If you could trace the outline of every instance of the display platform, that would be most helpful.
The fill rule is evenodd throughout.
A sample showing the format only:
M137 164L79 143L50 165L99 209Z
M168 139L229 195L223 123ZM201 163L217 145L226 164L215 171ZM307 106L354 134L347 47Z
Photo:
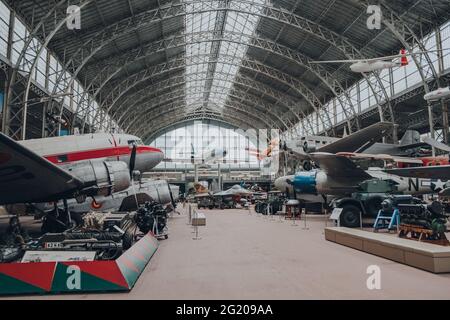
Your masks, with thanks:
M450 247L426 243L400 238L394 235L390 235L360 230L341 227L330 227L325 229L325 236L326 240L330 241L362 251L431 272L436 273L450 273Z
M41 262L29 263L6 263L0 264L0 295L72 293L127 291L131 290L144 269L158 248L158 240L149 232L116 260L102 261Z

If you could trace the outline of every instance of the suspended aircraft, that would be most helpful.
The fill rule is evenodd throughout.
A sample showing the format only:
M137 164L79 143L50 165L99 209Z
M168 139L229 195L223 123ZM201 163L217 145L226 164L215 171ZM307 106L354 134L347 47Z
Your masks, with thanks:
M420 141L420 132L410 130L406 131L399 144L380 143L376 141L387 135L393 128L393 124L386 122L379 122L342 138L338 138L321 136L304 136L295 140L289 140L284 143L283 149L292 156L301 161L303 169L307 171L312 169L311 159L309 153L324 152L336 154L340 152L355 153L382 154L402 157L415 155L422 152L421 148L429 145Z
M439 88L428 93L424 95L424 100L429 101L437 101L443 99L450 98L450 87L446 87L442 88Z
M198 156L192 143L191 144L191 151L190 158L166 158L162 161L169 162L187 163L198 164L205 164L216 163L220 161L226 161L223 159L227 156L227 151L223 148L216 147L207 149Z
M318 64L350 64L350 70L357 73L365 73L398 67L405 66L409 65L408 56L422 55L426 53L439 52L443 50L432 50L419 52L407 53L405 49L401 49L399 54L395 55L364 59L333 60L325 61L314 61L311 63Z
M276 138L271 140L267 148L263 149L263 150L254 148L250 148L248 146L245 150L249 152L249 155L255 156L259 161L272 157L272 155L276 155L279 151L279 139Z

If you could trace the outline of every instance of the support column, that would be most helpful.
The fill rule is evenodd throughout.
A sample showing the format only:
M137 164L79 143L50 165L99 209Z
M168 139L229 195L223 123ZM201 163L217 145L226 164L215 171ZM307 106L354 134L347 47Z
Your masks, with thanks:
M222 191L222 184L221 169L221 165L219 161L218 166L218 183L219 191Z
M9 95L9 88L11 85L11 75L15 66L13 64L13 67L9 69L7 77L4 96L4 103L2 113L2 124L1 128L3 133L7 135L9 134L8 130L9 112L9 101L11 97ZM14 29L15 21L15 14L13 10L10 11L9 25L8 36L7 51L6 55L8 60L11 61L12 56L13 42Z
M443 139L444 143L448 145L449 141L449 130L448 109L448 105L446 101L442 100L441 102L442 114L442 127ZM442 49L442 40L441 35L440 28L436 28L435 31L436 37L438 64L438 73L439 77L443 74L444 70L444 61Z
M198 177L198 164L195 163L194 166L194 182L197 183L199 182Z

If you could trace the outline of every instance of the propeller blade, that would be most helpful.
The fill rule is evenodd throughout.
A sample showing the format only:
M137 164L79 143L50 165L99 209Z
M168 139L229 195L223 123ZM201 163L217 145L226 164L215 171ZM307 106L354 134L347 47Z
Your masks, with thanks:
M133 172L135 168L136 156L137 151L137 147L136 144L133 144L132 151L131 151L129 167L130 177L133 178Z

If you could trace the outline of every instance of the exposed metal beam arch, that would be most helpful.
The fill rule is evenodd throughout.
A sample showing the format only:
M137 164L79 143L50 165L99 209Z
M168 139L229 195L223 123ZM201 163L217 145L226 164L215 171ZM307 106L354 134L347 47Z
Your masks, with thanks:
M277 69L266 66L253 59L243 58L241 67L258 73L280 82L291 88L304 97L307 102L318 112L322 105L320 101L311 90L302 83L289 75L279 71ZM158 77L166 73L184 69L186 65L205 63L201 60L202 56L196 56L189 58L188 56L186 64L184 64L184 58L177 58L171 61L157 65L148 70L141 71L138 76L134 75L131 81L128 77L121 83L114 84L114 88L118 90L125 85L125 90L122 95L116 97L112 103L109 103L108 113L111 113L112 109L118 102L122 96L125 96L125 92L134 88L137 84L142 83L153 77ZM115 109L119 109L122 104L125 104L129 101L138 101L141 93L138 91L130 95L127 95ZM221 55L219 62L226 64L230 64L237 65L232 56L228 55ZM331 127L331 118L327 113L326 119ZM291 108L298 120L300 120L299 116L296 114L295 109ZM321 117L324 127L327 127L325 120ZM164 79L160 82L166 82L167 79ZM100 119L101 122L105 119Z
M242 42L242 34L228 32L223 34L224 38L220 41L228 41L251 46L264 50L266 50L274 54L282 56L289 59L299 65L306 68L324 83L337 98L340 103L349 123L353 123L353 129L360 129L359 121L357 113L347 92L342 86L340 82L325 69L317 64L313 64L309 58L298 52L296 52L289 48L273 42L268 39L254 38L248 43ZM211 32L199 32L194 35L200 37L193 42L198 42L211 41ZM102 105L110 104L111 93L108 98L103 101Z
M212 114L217 117L225 120L229 118L236 121L240 121L238 128L270 129L263 123L259 123L259 125L255 125L255 122L248 121L247 119L243 119L237 116L233 113L224 113L215 109L208 110L193 110L188 113L181 113L177 112L177 111L186 107L185 105L175 103L171 109L166 110L163 115L158 118L148 122L146 126L142 126L136 129L134 133L140 136L145 136L149 131L154 130L158 130L158 127L166 126L164 123L168 121L170 123L173 119L178 117L181 118L192 116L194 114L203 115L208 114ZM203 100L196 102L196 106L201 109L202 105L199 104L205 101ZM155 128L154 124L157 124L156 129ZM241 126L243 124L245 126ZM143 119L146 120L147 118Z
M175 99L171 97L175 95L177 99L183 98L184 91L184 87L179 88L184 84L184 82L178 83L173 83L168 80L167 85L162 89L167 92L157 96L149 101L144 102L142 105L145 106L150 106L159 105L164 106L160 102L162 101ZM259 111L264 112L268 112L272 116L280 123L287 127L287 125L281 117L283 115L278 114L271 110L271 106L266 102L265 102L259 97L255 95L247 95L247 100L252 102L252 105L261 106L265 106L266 109L259 109ZM134 113L133 109L129 108L120 115L116 120L118 124L124 124L130 116L138 116L142 109L142 107L139 108L139 104L134 106ZM197 89L202 88L197 86L193 89ZM154 110L153 106L148 110ZM257 117L258 115L253 114L253 117ZM155 113L158 113L158 110L155 110ZM220 87L220 89L224 89L224 87ZM255 101L259 101L259 103L255 103Z
M72 72L71 83L78 73L92 57L97 52L106 44L104 43L110 41L119 35L138 27L129 20L137 21L140 26L157 21L166 17L173 17L179 15L187 14L179 9L187 4L183 3L178 5L170 5L172 6L157 9L152 11L148 11L131 19L125 19L117 23L106 28L99 33L91 35L86 46L80 48L71 58L66 65L67 69ZM212 8L191 12L189 14L203 12L230 10L241 12L247 12L251 14L255 14L270 18L278 19L287 17L292 19L283 22L293 25L296 23L304 29L309 30L314 34L320 34L330 32L321 26L315 25L306 19L292 14L292 13L271 6L258 4L246 1L241 1L238 3L232 2L238 7ZM351 100L347 96L347 102L353 111L352 117L349 121L354 120L359 129L359 122ZM257 10L248 10L255 6L262 6L264 14L259 14ZM338 82L332 84L341 91L340 94L347 95ZM330 33L324 39L333 39L334 34ZM192 1L188 3L205 3L205 1ZM348 113L347 106L343 105L344 112ZM82 61L78 65L73 62L78 61ZM276 17L271 15L271 13L277 13ZM93 44L94 42L99 45L96 48ZM333 92L336 88L331 87ZM77 53L80 57L77 60ZM109 35L108 39L105 34ZM342 40L339 36L337 39Z
M279 128L280 123L286 130L289 126L277 115L268 110L269 108L268 104L262 101L256 102L259 98L255 95L246 93L239 96L232 94L228 96L243 102L248 103L240 106L246 106L251 109L259 110L261 114L252 113L246 110L235 107L233 109L248 113L251 117L256 118L265 119L267 125L271 127ZM140 110L133 113L129 113L117 124L122 124L129 123L128 127L131 125L128 120L131 116L143 113L144 111L147 115L147 112L154 110L157 118L159 112L155 110L158 108L164 108L166 103L179 99L184 97L184 87L159 96L157 103L145 104L139 109ZM219 89L225 89L222 87L217 87L211 93L220 93ZM194 89L202 89L196 92L203 93L204 88L200 86ZM266 118L266 113L274 117L277 121L271 118ZM150 112L151 117L155 115ZM135 120L135 121L139 119L138 115Z
M265 128L267 127L264 123L252 121L244 117L245 118L240 117L233 112L227 113L222 112L215 109L203 110L192 110L188 113L183 113L177 112L181 109L185 109L186 106L182 104L175 104L171 108L165 111L163 115L159 117L157 121L153 119L149 121L146 126L141 126L135 129L131 128L131 129L136 135L141 136L149 130L153 130L158 127L166 121L169 121L175 118L180 117L186 117L193 114L213 114L222 119L227 120L225 119L233 120L235 124L240 124L236 127L241 128ZM202 109L200 105L198 105L198 109ZM146 117L144 121L147 121L148 117Z
M157 94L158 90L163 90L174 85L181 82L186 83L184 75L175 74L174 76L164 79L152 86L152 88L144 87L133 94L122 103L126 105L126 101L134 101L134 103L129 104L121 114L125 114L143 99L149 95ZM275 105L280 105L288 112L292 113L299 122L300 119L299 111L304 117L304 114L300 106L299 102L289 98L281 92L278 92L266 86L266 89L262 90L267 95L279 102ZM254 86L256 88L260 88L265 85L261 83L249 83L249 79L243 75L239 75L233 80L237 83L241 83ZM111 113L111 108L107 111L112 117L117 116L117 112L122 109L120 104L116 109L116 112ZM225 76L230 74L222 72L217 72L217 74ZM201 73L197 73L195 74L190 74L189 76L194 78ZM211 62L203 62L200 64L208 64ZM99 118L101 123L105 119ZM235 61L233 65L239 66ZM94 118L94 125L97 124ZM153 73L152 77L156 75Z
M273 107L280 106L290 112L295 114L298 121L301 119L295 109L299 109L298 111L304 118L305 115L299 102L288 98L282 93L262 83L256 82L252 79L243 75L239 75L234 78L234 83L261 92L261 94L268 96L278 102ZM123 108L117 108L117 111L121 111L122 116L116 112L111 114L112 117L116 117L120 122L123 115L126 114L150 95L158 96L158 91L165 91L169 90L173 87L185 84L185 76L181 75L175 75L175 76L165 79L149 88L145 87L138 91L139 95L135 95L130 101L136 101ZM227 76L227 73L218 72L219 75ZM191 74L190 76L195 77L199 74ZM312 133L315 130L311 127ZM259 100L262 97L258 97Z
M210 120L220 122L226 125L237 128L256 129L255 126L250 124L242 126L242 124L240 124L238 118L236 123L224 119L219 115L215 113L209 112L205 113L197 112L193 113L172 119L167 120L162 123L156 128L149 128L146 132L142 133L142 140L149 144L153 138L157 137L165 131L180 124L193 121L200 120Z
M60 29L70 18L66 12L66 8L61 8L66 2L66 0L60 0L34 25L27 26L33 30L28 33L27 37L24 41L24 45L19 55L11 76L7 97L8 101L5 102L6 107L3 111L6 115L4 118L3 129L6 134L16 139L26 139L26 133L29 93L32 83L32 79L31 75L37 66L38 58L54 36ZM80 10L94 0L79 0L72 3L78 5ZM19 77L18 73L23 70L20 68L24 68L26 73L28 73L28 77ZM22 84L26 90L21 89L18 93L15 89ZM52 25L53 29L47 27L47 25ZM22 123L14 125L18 121Z

